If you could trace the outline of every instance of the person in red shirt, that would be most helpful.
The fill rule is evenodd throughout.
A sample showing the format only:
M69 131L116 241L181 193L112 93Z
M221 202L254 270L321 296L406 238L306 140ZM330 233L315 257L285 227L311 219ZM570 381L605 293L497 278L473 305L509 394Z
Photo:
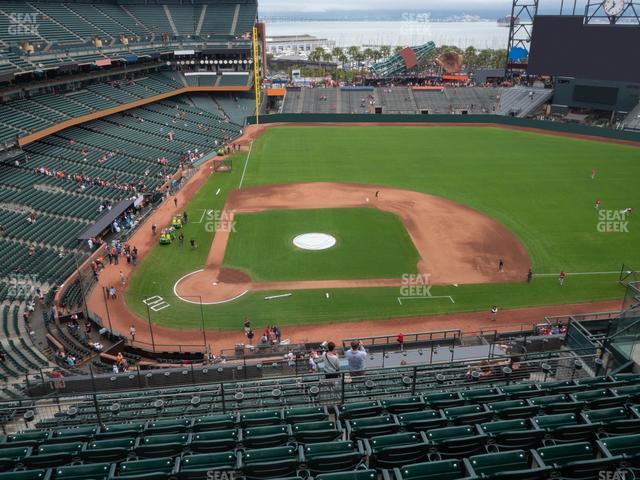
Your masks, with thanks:
M567 274L563 271L561 271L559 275L559 282L560 286L562 286L564 282L566 275Z
M404 343L404 335L403 333L399 333L397 336L397 341L400 346L400 350L403 351Z

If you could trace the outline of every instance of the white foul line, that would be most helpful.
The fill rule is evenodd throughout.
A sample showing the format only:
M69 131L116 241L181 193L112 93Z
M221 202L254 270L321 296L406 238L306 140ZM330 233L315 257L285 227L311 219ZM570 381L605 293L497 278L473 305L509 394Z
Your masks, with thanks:
M620 273L619 269L618 271L600 272L579 272L569 273L571 272L566 273L567 276L572 275L609 275L618 274ZM534 278L536 276L557 276L560 274L558 273L543 273L541 274L534 274Z
M242 188L243 181L245 177L246 170L249 162L253 144L254 141L252 140L250 145L250 149L248 153L246 161L244 167L239 186L239 188Z
M400 305L402 305L402 300L406 300L425 299L449 299L452 303L456 304L452 296L416 296L414 297L397 297L397 300Z

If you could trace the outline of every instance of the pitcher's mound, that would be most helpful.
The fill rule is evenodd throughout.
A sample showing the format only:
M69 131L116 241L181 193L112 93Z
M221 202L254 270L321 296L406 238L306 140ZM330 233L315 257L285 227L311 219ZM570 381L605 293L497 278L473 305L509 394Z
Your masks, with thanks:
M304 250L325 250L333 247L336 243L335 237L324 233L307 233L296 236L293 240L293 244L297 247Z

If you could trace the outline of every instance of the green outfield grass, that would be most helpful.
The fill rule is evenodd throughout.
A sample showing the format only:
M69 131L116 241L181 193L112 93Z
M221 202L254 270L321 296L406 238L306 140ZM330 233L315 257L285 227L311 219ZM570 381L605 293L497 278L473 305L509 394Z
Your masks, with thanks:
M195 328L200 324L200 306L187 305L173 297L172 289L176 279L203 266L213 236L197 218L206 209L222 209L227 193L242 182L246 186L293 182L331 181L386 185L439 195L482 211L507 226L521 239L531 255L535 273L550 275L538 277L531 283L433 287L433 295L452 295L456 303L445 300L419 300L397 303L398 289L330 290L330 299L318 291L297 292L287 299L264 301L263 296L282 292L251 293L232 303L204 308L205 322L210 328L237 329L247 315L258 326L276 321L281 325L461 311L485 310L494 303L503 308L621 298L623 292L616 273L570 276L562 289L557 285L557 272L616 272L623 263L640 266L640 228L637 217L629 220L627 233L601 233L593 203L600 198L603 210L640 209L640 192L635 183L640 174L640 149L628 146L488 127L353 127L279 127L271 128L254 143L243 178L246 155L234 158L234 173L214 175L187 207L192 221L185 229L186 238L195 237L200 247L194 251L174 245L156 248L140 265L131 280L126 299L133 310L146 317L143 297L163 295L172 307L152 315L155 322L176 327ZM246 252L247 257L257 258L264 247L257 238L255 248ZM599 170L594 181L590 177L592 168Z
M374 209L355 209L281 210L236 215L234 229L230 236L224 259L225 266L245 271L256 281L332 279L398 278L405 274L417 273L418 254L403 224L396 215ZM334 236L337 241L335 247L320 251L301 250L292 244L293 238L301 233L320 232Z

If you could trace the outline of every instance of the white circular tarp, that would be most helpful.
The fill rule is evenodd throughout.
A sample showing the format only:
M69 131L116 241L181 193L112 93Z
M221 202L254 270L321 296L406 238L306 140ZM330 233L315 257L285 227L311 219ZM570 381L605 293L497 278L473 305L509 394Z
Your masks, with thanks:
M296 236L293 240L293 244L297 247L304 250L324 250L333 247L336 243L336 239L330 235L322 233L307 233Z

